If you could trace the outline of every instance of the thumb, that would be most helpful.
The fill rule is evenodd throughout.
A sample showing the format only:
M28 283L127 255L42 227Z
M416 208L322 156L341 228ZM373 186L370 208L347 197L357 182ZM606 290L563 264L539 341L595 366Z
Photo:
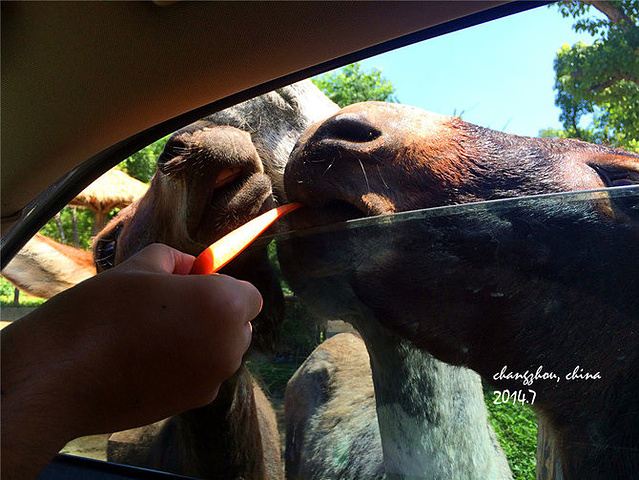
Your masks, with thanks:
M147 246L121 264L119 270L134 271L142 271L152 273L163 273L185 275L189 273L195 259L192 255L187 254L166 245L158 243L154 243Z

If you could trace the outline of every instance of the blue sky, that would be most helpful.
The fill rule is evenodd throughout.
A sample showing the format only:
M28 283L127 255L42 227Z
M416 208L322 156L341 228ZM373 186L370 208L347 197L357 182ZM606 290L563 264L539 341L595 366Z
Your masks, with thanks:
M362 61L363 70L379 67L384 75L396 88L396 96L400 102L447 115L461 114L464 120L486 127L520 135L537 136L540 129L548 127L560 128L559 110L554 104L554 76L553 63L556 53L563 44L573 45L581 40L588 44L592 43L592 37L586 33L577 34L572 30L573 18L562 18L556 6L545 6L433 39Z

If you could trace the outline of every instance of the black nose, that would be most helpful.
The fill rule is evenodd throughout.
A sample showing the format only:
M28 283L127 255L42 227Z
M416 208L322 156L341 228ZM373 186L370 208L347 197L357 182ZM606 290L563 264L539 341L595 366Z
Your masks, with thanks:
M372 141L381 136L382 132L376 128L364 118L356 114L344 113L335 116L327 120L318 130L316 135L321 139L330 139L339 140L356 143L363 143Z

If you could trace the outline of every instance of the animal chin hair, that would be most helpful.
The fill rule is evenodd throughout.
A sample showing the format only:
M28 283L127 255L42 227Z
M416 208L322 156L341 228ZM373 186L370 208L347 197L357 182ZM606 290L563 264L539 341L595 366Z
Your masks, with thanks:
M156 219L161 219L161 224L146 230L153 231L164 232L163 237L171 239L181 239L181 245L187 245L193 242L188 232L186 221L188 217L187 205L188 195L185 185L176 185L175 180L169 181L165 178L161 186L161 194L147 202L145 206L153 213L148 215L149 221L153 222ZM139 215L142 206L137 209ZM182 180L178 180L179 183L186 183ZM157 241L162 241L162 239L157 239ZM160 215L156 212L162 212Z

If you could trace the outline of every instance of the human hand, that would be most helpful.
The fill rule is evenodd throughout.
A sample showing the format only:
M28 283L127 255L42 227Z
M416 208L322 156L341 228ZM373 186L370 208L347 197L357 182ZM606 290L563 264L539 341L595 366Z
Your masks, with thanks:
M251 321L261 310L261 295L251 284L222 275L188 275L194 258L164 245L156 244L148 247L113 269L92 278L53 298L29 315L6 328L2 333L2 405L3 479L6 465L5 453L11 453L11 444L20 448L36 439L40 446L31 445L31 452L44 451L51 457L68 441L78 436L119 430L150 423L175 413L207 404L213 400L221 383L238 369L251 340ZM22 451L20 463L31 453Z

